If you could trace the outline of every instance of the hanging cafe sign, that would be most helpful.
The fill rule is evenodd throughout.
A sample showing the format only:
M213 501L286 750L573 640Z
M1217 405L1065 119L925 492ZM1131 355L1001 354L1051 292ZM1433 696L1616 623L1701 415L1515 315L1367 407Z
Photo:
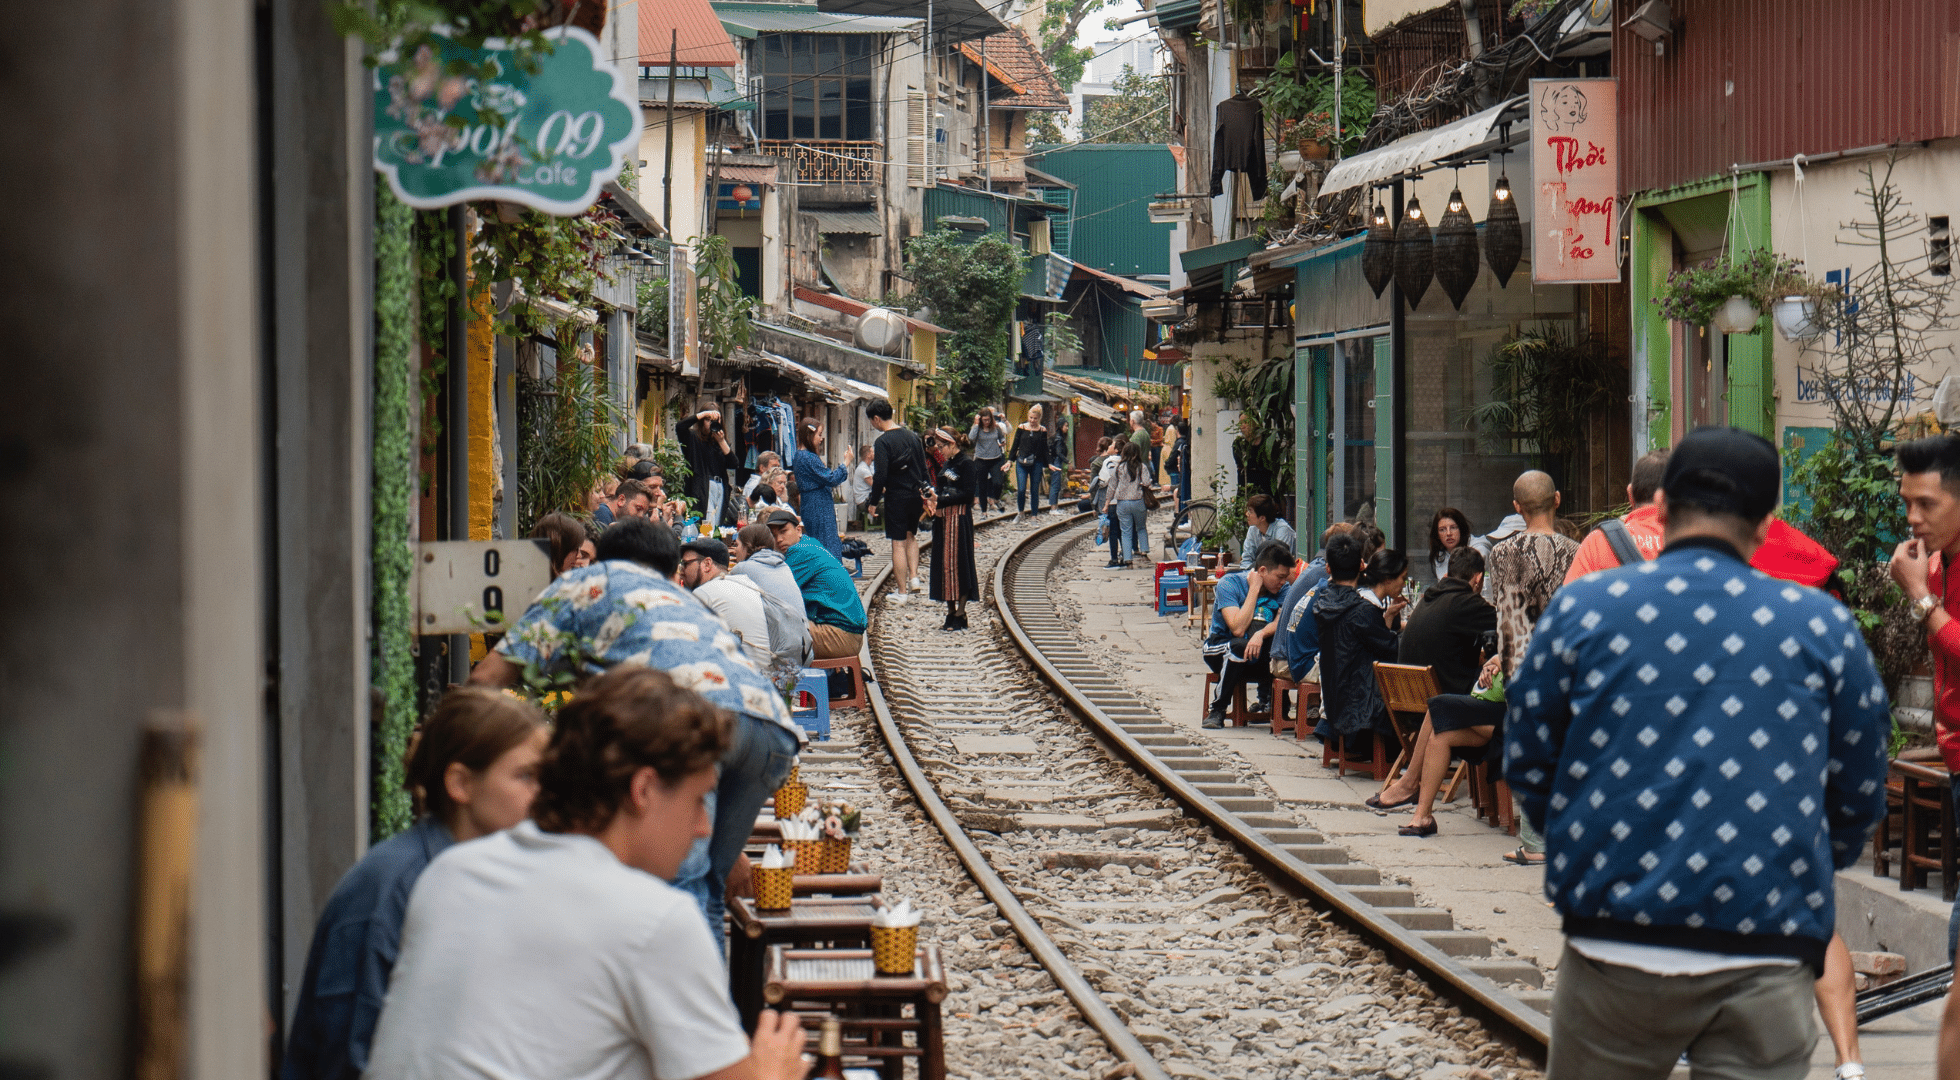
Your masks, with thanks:
M595 202L604 183L617 177L628 155L637 153L642 124L636 86L618 66L602 59L596 38L575 26L545 32L552 51L535 50L520 58L517 48L497 38L470 49L436 33L410 55L384 54L376 68L374 162L399 200L426 210L478 199L508 200L559 216L577 215Z
M1535 283L1602 283L1622 280L1616 245L1623 208L1617 202L1618 143L1615 78L1533 79L1529 85L1532 113L1532 173L1534 192L1532 271Z

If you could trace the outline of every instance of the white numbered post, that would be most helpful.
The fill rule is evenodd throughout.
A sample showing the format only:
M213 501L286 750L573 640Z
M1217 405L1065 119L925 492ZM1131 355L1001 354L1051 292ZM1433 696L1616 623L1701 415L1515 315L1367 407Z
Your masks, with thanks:
M551 580L548 540L521 539L504 541L438 541L417 543L416 568L416 633L423 635L461 634L502 631L507 618L516 618Z

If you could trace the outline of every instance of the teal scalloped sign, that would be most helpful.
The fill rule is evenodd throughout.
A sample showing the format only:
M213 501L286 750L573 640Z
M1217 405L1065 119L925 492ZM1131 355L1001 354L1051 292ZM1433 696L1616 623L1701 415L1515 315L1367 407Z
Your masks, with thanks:
M642 127L636 84L619 66L601 59L598 43L588 32L568 27L547 32L555 47L549 54L535 54L537 71L527 74L506 42L491 38L482 48L465 48L438 33L409 57L386 56L376 69L374 161L400 201L425 210L477 199L507 200L560 216L576 215L593 204L603 183L617 177L628 154L636 153ZM488 73L480 77L459 74L458 70Z

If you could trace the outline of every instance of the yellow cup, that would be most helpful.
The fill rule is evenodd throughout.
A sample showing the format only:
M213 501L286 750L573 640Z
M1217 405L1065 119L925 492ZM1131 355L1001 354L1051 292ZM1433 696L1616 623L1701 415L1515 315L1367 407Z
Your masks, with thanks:
M848 873L852 841L849 837L840 840L826 837L821 840L820 869L814 872L828 874L841 874Z
M781 846L784 851L795 856L793 867L795 872L808 875L822 873L823 857L821 840L787 840L782 842Z
M753 870L756 892L757 909L777 911L789 909L792 905L794 870L790 868L772 869L758 867Z
M910 975L914 970L917 947L918 927L887 927L871 926L870 931L875 973L882 975Z
M775 794L775 802L774 815L779 820L786 820L796 817L805 807L808 791L805 785L798 783L785 783Z

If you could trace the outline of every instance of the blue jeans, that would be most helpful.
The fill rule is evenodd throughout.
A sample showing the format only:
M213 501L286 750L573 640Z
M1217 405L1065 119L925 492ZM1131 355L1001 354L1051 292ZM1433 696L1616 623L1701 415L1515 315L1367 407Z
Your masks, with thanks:
M1049 473L1050 505L1052 510L1060 507L1060 502L1068 474L1066 468L1059 468Z
M1143 499L1135 499L1116 502L1116 515L1121 527L1121 548L1112 548L1112 561L1122 561L1121 553L1147 554L1146 506Z
M1017 463L1015 467L1017 480L1017 511L1024 511L1030 509L1029 502L1033 504L1031 508L1036 511L1040 510L1041 482L1044 469L1041 465L1030 466Z
M739 713L735 720L731 743L721 762L718 786L705 797L714 824L711 837L695 841L672 884L695 897L718 947L725 956L724 899L727 877L753 830L762 803L786 780L796 753L796 738L781 726Z

